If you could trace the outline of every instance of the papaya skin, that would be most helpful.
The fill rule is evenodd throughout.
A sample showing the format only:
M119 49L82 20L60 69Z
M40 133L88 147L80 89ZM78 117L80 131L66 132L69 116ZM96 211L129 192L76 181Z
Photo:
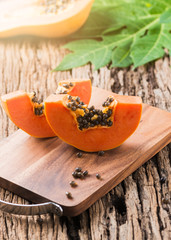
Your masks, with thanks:
M46 119L44 112L40 115L36 115L34 112L34 105L38 103L33 103L32 99L30 96L30 94L20 90L18 91L12 92L1 96L1 103L6 113L16 126L18 127L29 134L34 137L40 138L55 137L56 135L52 129L51 128ZM65 84L72 83L73 86L68 91L69 94L75 93L85 100L87 104L89 103L91 95L91 81L89 80L67 80L66 81L62 81L58 83L62 85L65 83ZM54 96L61 95L59 96L65 95L66 97L66 94L53 94ZM79 86L77 89L77 85ZM80 89L80 94L79 92Z
M0 28L0 38L5 38L14 36L19 35L32 35L40 37L54 38L59 37L63 37L68 35L76 31L84 24L88 17L94 0L81 0L74 4L73 8L72 8L67 11L59 13L60 14L43 15L39 12L30 16L26 13L23 17L9 17L11 18L4 17L2 26ZM23 6L25 12L28 6L34 8L35 1L30 1L30 4L27 3L26 6ZM9 12L15 15L15 4L13 8ZM18 8L22 8L19 5ZM1 2L0 5L1 8Z
M131 136L136 129L139 123L141 118L142 108L142 103L141 98L137 97L122 96L114 95L113 96L117 103L114 105L113 124L111 127L104 127L100 126L95 128L91 128L81 131L78 128L77 123L74 118L69 109L65 105L63 96L55 96L51 95L46 99L45 104L45 112L46 118L49 124L53 130L62 140L75 147L81 150L88 152L95 152L103 150L107 150L115 148L119 146L130 136Z

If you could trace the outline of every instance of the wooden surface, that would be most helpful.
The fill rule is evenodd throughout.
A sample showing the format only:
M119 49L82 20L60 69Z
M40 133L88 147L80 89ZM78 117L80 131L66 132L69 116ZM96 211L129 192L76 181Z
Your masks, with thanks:
M94 239L92 240L104 239L169 239L171 232L171 224L169 218L171 214L170 200L171 182L171 170L170 166L171 150L171 144L169 144L150 160L94 204L87 211L76 217L63 217L59 219L57 216L49 214L39 217L27 217L13 216L0 212L0 239L80 239ZM171 112L171 77L170 60L167 56L163 59L139 68L133 71L131 68L123 69L115 68L109 69L105 67L98 71L93 71L92 65L89 65L66 72L52 73L49 71L57 65L65 53L64 49L59 50L59 43L55 40L38 40L34 41L30 38L24 38L20 40L14 39L0 41L0 88L1 94L19 89L23 89L28 91L39 89L39 96L46 96L53 92L57 85L58 80L70 78L84 78L91 77L94 86L113 91L120 94L138 95L142 97L144 103L150 104ZM0 111L0 135L2 139L13 133L17 129L6 116L2 108ZM0 198L7 201L17 203L27 203L29 202L4 189L0 188Z
M171 113L143 104L143 110L140 124L132 136L127 139L121 146L115 149L105 152L104 156L98 156L97 153L84 153L81 159L76 156L78 150L62 141L58 138L40 139L36 139L19 130L14 134L0 142L0 180L1 178L0 186L5 188L32 202L37 203L51 201L59 204L63 208L65 216L76 216L84 211L96 201L107 193L115 186L137 169L150 158L171 142ZM92 101L98 109L101 105L101 100L106 98L111 95L111 92L97 88L93 88L92 95ZM88 170L89 174L85 179L78 179L76 180L72 177L72 173L79 165L83 170ZM71 180L75 180L78 186L72 189L69 183ZM65 192L71 192L73 199L67 199ZM101 181L96 178L97 172L101 177Z

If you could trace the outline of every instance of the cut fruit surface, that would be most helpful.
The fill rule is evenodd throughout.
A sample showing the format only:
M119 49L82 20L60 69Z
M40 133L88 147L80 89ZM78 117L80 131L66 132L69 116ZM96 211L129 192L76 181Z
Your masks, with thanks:
M79 96L82 101L87 104L89 103L91 96L92 89L91 82L88 78L88 80L81 80L77 79L75 80L64 80L59 82L58 84L58 88L56 92L58 94L68 94L72 96Z
M17 91L2 96L1 99L2 105L7 114L10 118L15 124L17 126L32 136L41 138L50 137L56 136L56 135L51 128L46 120L45 116L43 113L39 115L37 112L35 115L35 111L30 95L23 91ZM36 109L40 109L42 112L41 105L40 107Z
M0 37L3 38L24 34L51 38L54 37L62 37L71 34L77 30L83 25L87 18L90 12L93 0L79 0L62 2L62 6L60 1L56 1L44 0L2 0L0 3L0 23L1 21L0 30Z
M37 98L35 92L31 93L27 93L23 91L18 91L10 93L5 95L1 96L1 102L3 107L7 114L14 123L17 126L32 136L40 138L52 137L56 136L56 135L49 125L46 119L44 112L44 103L41 103ZM75 93L85 100L88 104L91 96L91 80L66 80L59 84L58 90L62 88L66 89L65 91L70 94ZM62 92L53 94L55 96L62 96L67 95ZM66 88L66 85L70 86ZM83 96L86 95L86 98ZM80 95L79 93L80 90Z
M56 134L63 140L69 144L81 150L89 152L93 152L103 150L108 150L116 147L122 144L136 129L140 121L142 109L142 103L141 98L138 97L113 95L109 96L103 104L104 109L97 109L93 106L88 108L86 105L82 105L77 97L73 97L57 95L51 95L46 99L45 104L45 114L48 122L51 127Z

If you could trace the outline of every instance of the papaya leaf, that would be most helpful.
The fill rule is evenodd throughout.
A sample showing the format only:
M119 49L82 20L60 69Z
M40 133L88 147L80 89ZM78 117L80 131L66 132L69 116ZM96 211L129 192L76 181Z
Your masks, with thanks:
M130 53L131 41L127 41L129 42L125 42L125 44L121 45L114 50L112 56L112 63L111 67L116 67L114 66L121 67L126 67L130 66L133 62L130 56Z
M171 8L169 9L163 13L160 17L160 23L171 23Z
M168 49L171 56L171 0L122 0L95 0L92 10L88 19L84 26L80 30L73 34L68 39L69 43L63 46L63 47L71 51L66 55L62 61L53 71L62 71L67 70L84 65L88 63L92 63L95 70L107 65L107 64L111 63L111 67L127 67L133 64L134 68L155 60L164 56L165 53L164 48Z
M163 26L161 25L160 24L156 32L152 34L150 32L145 36L136 40L133 44L131 50L131 56L133 60L134 64L134 68L135 67L139 66L156 59L163 57L164 53L162 40L164 36L163 35Z
M81 66L89 62L90 62L95 66L95 70L108 64L111 60L112 49L112 45L106 46L105 42L98 42L94 40L80 40L72 42L64 46L75 52L73 52L67 55L55 70L60 71L61 71L75 67Z

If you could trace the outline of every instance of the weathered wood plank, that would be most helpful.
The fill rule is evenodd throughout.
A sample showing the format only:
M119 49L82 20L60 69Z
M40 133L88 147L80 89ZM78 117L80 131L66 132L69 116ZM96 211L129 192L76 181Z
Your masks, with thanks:
M170 203L171 181L171 169L170 165L171 155L171 143L159 153L97 202L85 212L77 217L72 218L66 217L59 218L53 215L46 215L39 217L27 217L13 216L0 212L0 239L64 239L94 239L92 240L102 239L169 239L171 232L171 225L170 220L171 210ZM109 69L105 67L97 71L93 71L92 66L88 65L66 72L51 73L50 70L56 66L65 54L65 49L59 49L59 43L55 40L37 40L23 38L20 40L14 39L0 41L0 94L18 89L33 90L39 90L39 96L45 97L55 89L59 79L92 77L93 86L97 86L121 94L138 95L142 97L143 102L165 109L171 112L171 77L170 60L167 56L163 59L159 60L155 63L140 67L134 71L130 68L122 69L117 68ZM0 106L0 138L6 137L17 129L6 116ZM0 198L9 202L22 203L27 203L27 201L3 189L0 189Z

